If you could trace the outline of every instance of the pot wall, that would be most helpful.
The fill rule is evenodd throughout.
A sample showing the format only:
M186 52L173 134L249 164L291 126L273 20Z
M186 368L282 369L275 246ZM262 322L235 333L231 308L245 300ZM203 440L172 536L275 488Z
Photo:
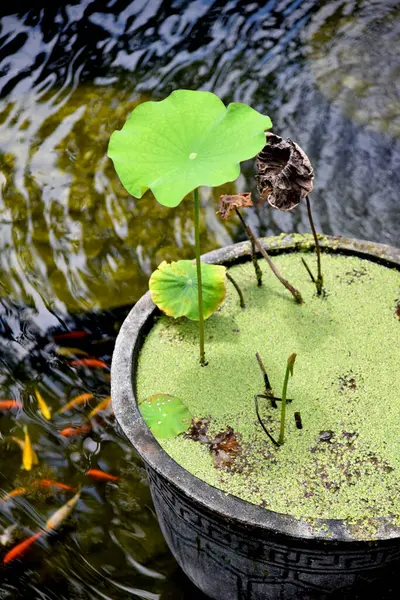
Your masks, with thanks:
M332 597L330 592L335 591L341 600L348 598L353 600L358 592L363 597L366 580L385 583L388 573L400 561L400 545L398 540L373 544L354 544L347 542L328 543L320 540L301 540L251 526L246 527L210 511L181 492L148 466L147 470L153 500L164 537L181 568L197 587L214 600L322 600Z
M387 581L388 570L400 569L400 529L387 520L381 518L375 541L357 541L345 521L319 521L314 528L310 524L260 508L214 488L187 472L163 451L143 421L137 408L135 396L135 377L136 361L144 336L151 326L155 308L147 293L131 311L123 325L117 340L112 363L112 398L115 414L125 433L146 464L154 504L165 539L180 566L197 587L214 600L323 600L327 598L356 598L358 591L363 598L370 590L370 584ZM320 243L328 251L355 254L400 269L400 250L386 246L346 239L324 237ZM249 259L250 249L249 243L241 243L210 253L202 258L205 263L230 264ZM312 247L311 236L296 236L263 240L263 244L268 251L290 251Z

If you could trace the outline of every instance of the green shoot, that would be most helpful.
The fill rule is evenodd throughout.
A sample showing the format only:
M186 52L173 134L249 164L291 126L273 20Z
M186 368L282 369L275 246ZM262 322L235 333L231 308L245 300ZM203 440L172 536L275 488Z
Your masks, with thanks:
M287 363L284 382L283 386L282 397L281 409L280 432L278 443L279 445L283 445L284 441L285 423L286 407L287 389L288 385L289 375L293 376L293 369L296 357L296 353L292 353L288 358Z

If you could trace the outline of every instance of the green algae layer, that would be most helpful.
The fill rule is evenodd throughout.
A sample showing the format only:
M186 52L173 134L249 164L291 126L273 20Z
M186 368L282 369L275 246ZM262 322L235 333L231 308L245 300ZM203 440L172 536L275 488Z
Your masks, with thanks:
M317 297L298 253L277 256L274 260L284 276L301 291L306 303L298 305L262 262L264 286L257 287L251 263L234 266L228 270L240 285L245 296L246 308L240 309L236 292L229 282L226 299L218 311L206 321L206 347L207 367L199 366L198 323L159 317L146 340L139 356L137 387L139 401L160 392L176 395L185 401L194 417L210 418L209 439L232 426L243 448L229 469L216 469L208 445L180 436L172 440L158 440L166 452L185 469L211 485L251 503L298 518L347 519L352 522L390 516L400 521L400 380L399 357L400 322L395 310L400 294L400 272L356 257L323 254L323 268L326 297ZM289 382L288 396L294 400L287 407L285 444L277 448L270 442L258 423L254 406L254 395L263 391L263 381L255 355L260 352L276 397L281 395L287 357L293 352L298 353L293 375ZM260 414L271 433L278 439L280 410L260 399ZM294 416L300 410L304 429L297 429ZM311 264L315 257L310 254L307 261Z

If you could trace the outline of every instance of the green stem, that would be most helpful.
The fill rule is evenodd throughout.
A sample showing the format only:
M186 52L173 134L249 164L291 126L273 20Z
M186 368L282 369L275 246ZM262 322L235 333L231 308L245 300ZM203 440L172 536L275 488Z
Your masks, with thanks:
M286 399L288 382L290 371L290 365L287 363L285 377L283 386L282 397L281 410L280 433L278 443L281 446L284 442L285 418L286 410Z
M194 205L194 216L195 238L196 267L197 269L198 295L199 324L200 344L200 364L205 367L206 364L205 358L204 337L204 325L203 308L202 287L201 264L199 221L199 199L198 190L197 188L193 191Z
M306 196L306 201L308 216L313 235L314 238L317 257L317 278L315 282L317 290L317 295L321 295L323 286L323 279L321 267L321 255L319 243L313 219L311 210L311 206L309 196Z

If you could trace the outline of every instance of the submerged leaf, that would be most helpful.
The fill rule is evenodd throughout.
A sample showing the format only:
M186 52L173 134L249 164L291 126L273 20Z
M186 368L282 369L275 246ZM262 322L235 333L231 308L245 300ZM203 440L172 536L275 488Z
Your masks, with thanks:
M199 320L197 276L196 265L191 260L182 260L173 263L162 262L150 277L149 286L152 300L164 313L175 318L184 316L192 320ZM225 284L225 266L205 264L201 263L203 305L204 319L208 318L220 305L224 300L226 291Z
M251 193L247 193L231 195L220 195L220 205L219 209L216 214L220 216L223 220L227 220L229 217L231 212L237 209L250 207L254 205L251 199Z
M187 430L191 420L191 415L189 410L181 399L168 394L159 393L149 397L139 405L139 409L143 418L155 437L162 439L172 438Z
M114 131L110 140L108 152L122 183L129 193L140 198L149 188L160 204L171 207L177 206L188 193L202 185L214 187L236 179L240 173L240 162L253 157L261 150L265 143L264 131L272 126L271 120L243 103L232 103L226 108L223 102L213 93L202 91L176 90L160 102L145 102L135 108L120 131Z
M289 211L299 204L300 200L306 197L313 189L314 172L308 156L296 143L289 139L285 140L268 132L267 137L267 143L263 149L258 155L256 160L258 189L262 200L267 200L270 205L282 211Z

